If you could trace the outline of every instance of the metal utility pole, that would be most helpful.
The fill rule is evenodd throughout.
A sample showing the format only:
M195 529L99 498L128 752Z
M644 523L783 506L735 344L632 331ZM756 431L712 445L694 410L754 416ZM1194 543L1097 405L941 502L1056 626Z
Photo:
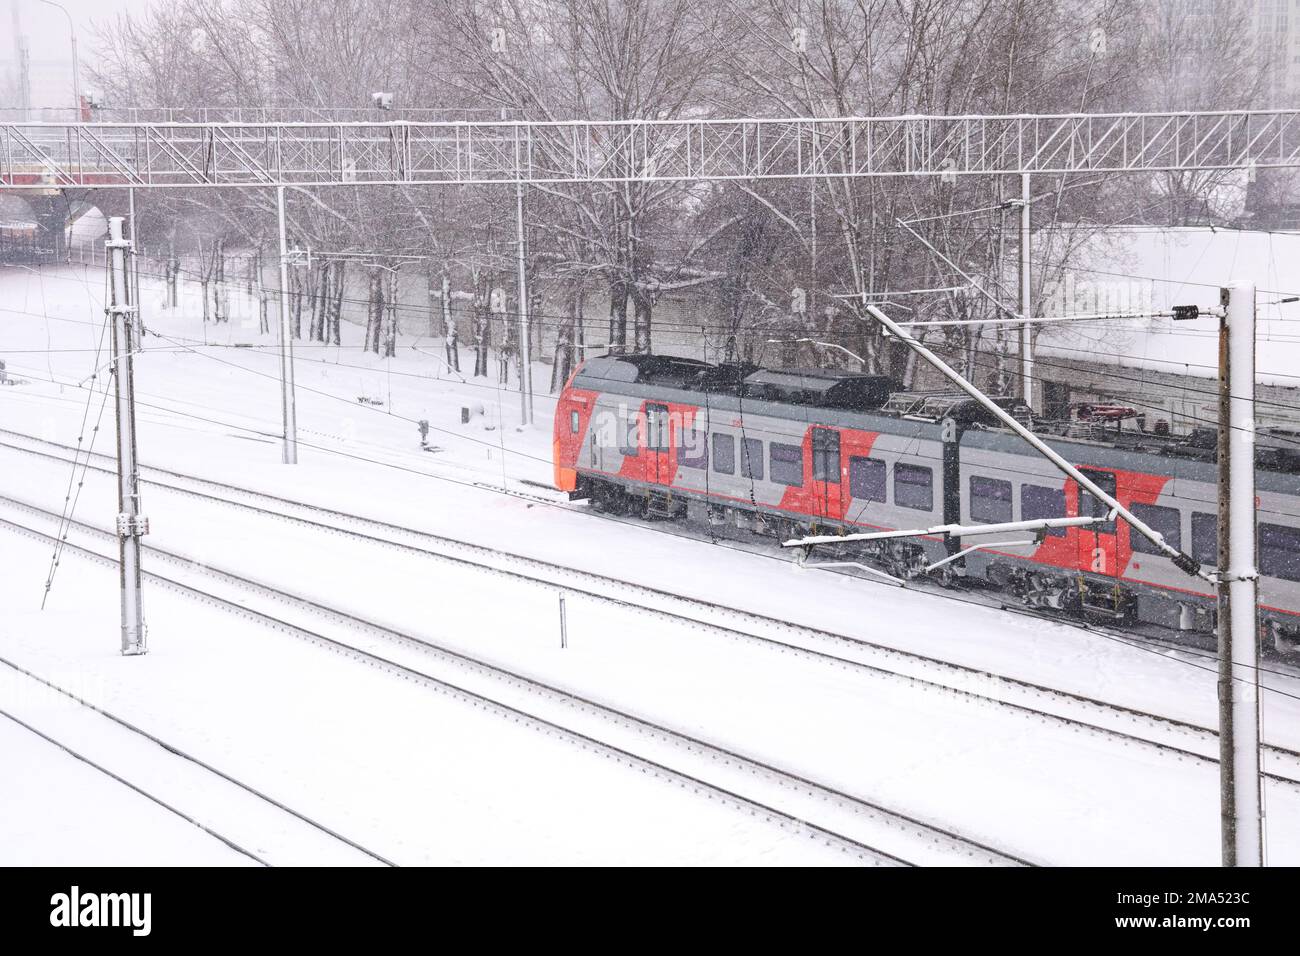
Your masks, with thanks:
M63 12L68 21L70 31L73 75L74 105L74 123L80 123L82 115L82 106L79 76L79 61L75 28L71 15L63 5L51 0L40 0L45 4L56 7Z
M139 247L137 219L134 188L130 188L128 192L130 231L129 237L133 254L130 259L132 292L132 301L138 303L140 299L139 290L139 256L134 254ZM141 319L137 311L135 323L137 338L143 339L143 327Z
M277 189L278 230L279 236L280 332L280 345L283 429L283 448L282 461L286 464L297 464L296 415L294 388L294 376L289 305L288 256L285 211L285 187L281 184Z
M516 182L518 301L519 316L521 416L524 426L533 422L533 392L532 388L530 332L528 318L528 296L525 261L526 257L523 209L523 193L522 176ZM520 143L517 136L515 141L516 165L520 170Z
M1235 282L1225 291L1226 309L1220 321L1219 480L1220 503L1218 529L1219 559L1218 612L1221 810L1222 858L1224 866L1263 866L1259 744L1259 649L1257 541L1255 506L1255 285L1250 282Z
M1032 306L1031 263L1030 259L1031 243L1030 225L1031 214L1030 175L1023 172L1021 180L1020 223L1020 314L1023 321L1020 328L1021 381L1021 396L1025 404L1033 410L1033 386L1034 366L1032 348L1032 328L1029 322Z
M113 327L112 345L116 409L118 465L118 501L117 531L120 548L121 616L121 653L128 656L146 654L141 587L141 536L148 532L148 520L140 514L135 425L133 377L133 354L136 346L135 315L127 258L133 243L123 239L123 217L112 217L109 222L109 239L106 245L110 255L110 301L107 311Z

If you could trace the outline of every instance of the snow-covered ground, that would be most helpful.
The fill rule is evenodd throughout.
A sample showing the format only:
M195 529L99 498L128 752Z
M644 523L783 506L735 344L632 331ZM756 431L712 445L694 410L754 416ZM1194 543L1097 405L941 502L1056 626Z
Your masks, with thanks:
M145 487L150 543L188 555L197 565L232 570L365 617L496 661L1046 864L1209 864L1218 860L1218 770L975 703L583 601L569 601L569 648L560 650L556 593ZM298 345L300 465L280 465L278 355L274 340L236 322L216 327L157 309L158 290L145 282L144 321L154 331L136 367L141 456L144 461L720 601L1210 726L1214 725L1214 674L1204 663L1134 647L1073 628L832 575L794 573L787 562L595 517L536 486L550 482L550 399L537 395L537 424L519 428L517 392L447 375L438 341L403 341L397 358L383 361L358 349L360 330L346 327L343 348ZM65 555L46 611L38 611L50 549L0 529L0 656L51 680L75 674L79 694L398 862L829 863L839 855L740 812L277 633L155 588L145 593L151 652L144 660L118 657L114 572ZM103 272L0 270L0 358L23 383L0 389L0 426L70 444L100 421L95 449L111 452L112 413L81 382L101 367ZM255 843L277 862L343 862L345 851L208 795L214 830ZM65 698L26 706L34 726L122 762L118 772L179 786L167 773L139 761ZM68 484L68 467L0 448L0 493L59 510ZM1269 785L1270 862L1300 863L1300 791ZM1300 745L1296 682L1270 675L1265 732L1277 744ZM119 862L154 862L167 812L143 800L136 842L103 853ZM25 777L54 787L70 757L26 731ZM115 510L112 481L88 471L76 517L107 528ZM246 859L211 838L193 862ZM26 832L43 825L39 813L3 818ZM419 448L418 420L428 420L434 453ZM460 424L463 404L481 404L486 412ZM0 694L23 696L18 676ZM501 485L536 497L505 496Z
M837 861L830 851L654 778L649 779L567 744L286 637L156 589L149 590L152 653L139 660L119 658L115 649L116 575L69 560L62 586L76 591L75 609L43 614L23 609L5 619L4 656L24 668L80 685L79 695L401 865L435 864L812 863ZM94 727L73 702L41 694L24 708L32 724L72 746L79 744L121 774L167 793L183 788L177 770L127 750L126 740L95 739L113 728ZM341 861L344 848L327 837L286 839L279 814L249 820L247 803L209 796L202 815L215 830L275 862L308 865ZM7 535L5 575L28 592L47 551L42 547ZM125 854L115 862L151 862L168 830L140 827L138 855ZM14 776L40 778L59 753L32 752ZM18 819L6 816L6 825L41 833L43 813ZM211 850L193 862L215 862Z
M202 830L5 717L0 719L0 751L4 756L7 771L0 777L0 801L5 821L0 830L0 858L6 866L212 865L253 865L251 860L208 836ZM7 710L12 707L13 681L5 680Z

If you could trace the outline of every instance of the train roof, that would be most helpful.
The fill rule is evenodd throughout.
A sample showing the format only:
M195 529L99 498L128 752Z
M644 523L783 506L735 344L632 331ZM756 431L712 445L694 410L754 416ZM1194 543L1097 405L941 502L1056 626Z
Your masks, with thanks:
M1173 477L1213 483L1217 480L1217 449L1193 446L1189 443L1143 435L1122 443L1040 435L1047 443L1074 464L1169 475ZM1289 446L1279 452L1277 446L1257 448L1256 462L1261 490L1300 494L1300 457L1291 452L1300 452L1300 446ZM979 448L1009 454L1035 456L1040 454L1015 433L1003 428L979 428L965 431L961 439L963 448Z
M816 407L855 410L871 410L880 408L887 402L890 395L901 387L899 383L885 376L830 370L792 368L788 369L758 369L743 379L744 397Z
M838 370L793 368L767 369L744 363L715 364L691 358L659 355L602 355L585 360L572 381L579 388L619 391L643 398L663 397L664 390L678 392L678 401L791 418L807 418L810 409L822 409L818 423L920 437L936 433L942 421L951 417L963 428L962 444L1028 456L1037 453L975 401L958 392L905 392L889 377ZM1090 439L1051 433L1051 423L1041 423L1034 428L1043 438L1079 463L1179 474L1202 481L1212 474L1217 457L1216 429L1206 428L1181 437L1160 436L1145 432L1105 431ZM1257 432L1257 467L1263 472L1300 475L1300 431L1268 427ZM1029 411L1015 398L993 396L993 400L1023 422Z
M839 370L795 368L769 369L746 363L714 364L695 359L658 355L605 355L591 358L584 363L574 380L576 386L645 385L668 389L738 395L743 398L812 407L851 410L871 410L881 408L900 387L899 383L885 376Z
M599 379L606 383L641 384L651 384L672 388L683 388L698 381L702 374L717 367L713 364L694 359L660 355L610 355L588 358L581 367L575 379L575 385L586 379Z

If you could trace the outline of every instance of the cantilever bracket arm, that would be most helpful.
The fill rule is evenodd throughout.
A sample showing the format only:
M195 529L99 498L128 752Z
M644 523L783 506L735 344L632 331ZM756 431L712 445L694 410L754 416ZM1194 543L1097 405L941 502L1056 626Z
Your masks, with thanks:
M1135 531L1152 542L1161 553L1170 558L1177 567L1190 575L1209 580L1209 575L1196 559L1168 543L1160 533L1140 519L1114 497L1105 491L950 366L874 305L867 304L865 310L886 329L902 341L914 352L983 406L1007 428L1027 442L1030 446L1095 498L1103 502Z
M1039 543L1040 538L1036 537L1031 539L1022 539L994 542L989 542L978 545L973 545L965 548L925 567L922 573L928 573L964 557L973 552L984 548L995 547L1027 546Z
M965 537L1026 531L1038 532L1063 527L1082 527L1114 520L1115 512L1111 511L1107 516L1087 516L1052 518L974 525L948 524L919 529L895 530L838 535L813 536L790 540L782 543L783 547L807 549L820 544L838 544L912 537L939 536Z
M853 567L901 587L907 586L904 580L861 562L853 561L837 561L810 563L807 560L811 552L811 546L799 548L795 556L794 564L797 570L830 568L837 567Z

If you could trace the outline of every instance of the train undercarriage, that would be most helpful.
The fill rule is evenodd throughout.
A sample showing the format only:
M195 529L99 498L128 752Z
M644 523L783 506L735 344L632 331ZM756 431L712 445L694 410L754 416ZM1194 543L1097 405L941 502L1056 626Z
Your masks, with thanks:
M1082 574L1015 561L975 561L969 568L963 558L926 573L926 569L947 555L943 541L890 539L825 547L824 560L861 562L902 580L924 579L945 588L991 589L1018 599L1026 608L1125 629L1148 626L1201 639L1192 642L1212 647L1217 615L1214 601L1190 596L1169 596L1155 588L1135 587L1114 578ZM706 501L698 497L654 488L632 490L615 482L583 475L571 497L588 499L594 511L650 520L683 521L708 530L711 535L743 539L753 537L782 541L808 534L832 534L851 530L838 522L820 522L774 515L750 506ZM1262 646L1291 661L1300 660L1300 621L1295 625L1271 617L1263 622Z

